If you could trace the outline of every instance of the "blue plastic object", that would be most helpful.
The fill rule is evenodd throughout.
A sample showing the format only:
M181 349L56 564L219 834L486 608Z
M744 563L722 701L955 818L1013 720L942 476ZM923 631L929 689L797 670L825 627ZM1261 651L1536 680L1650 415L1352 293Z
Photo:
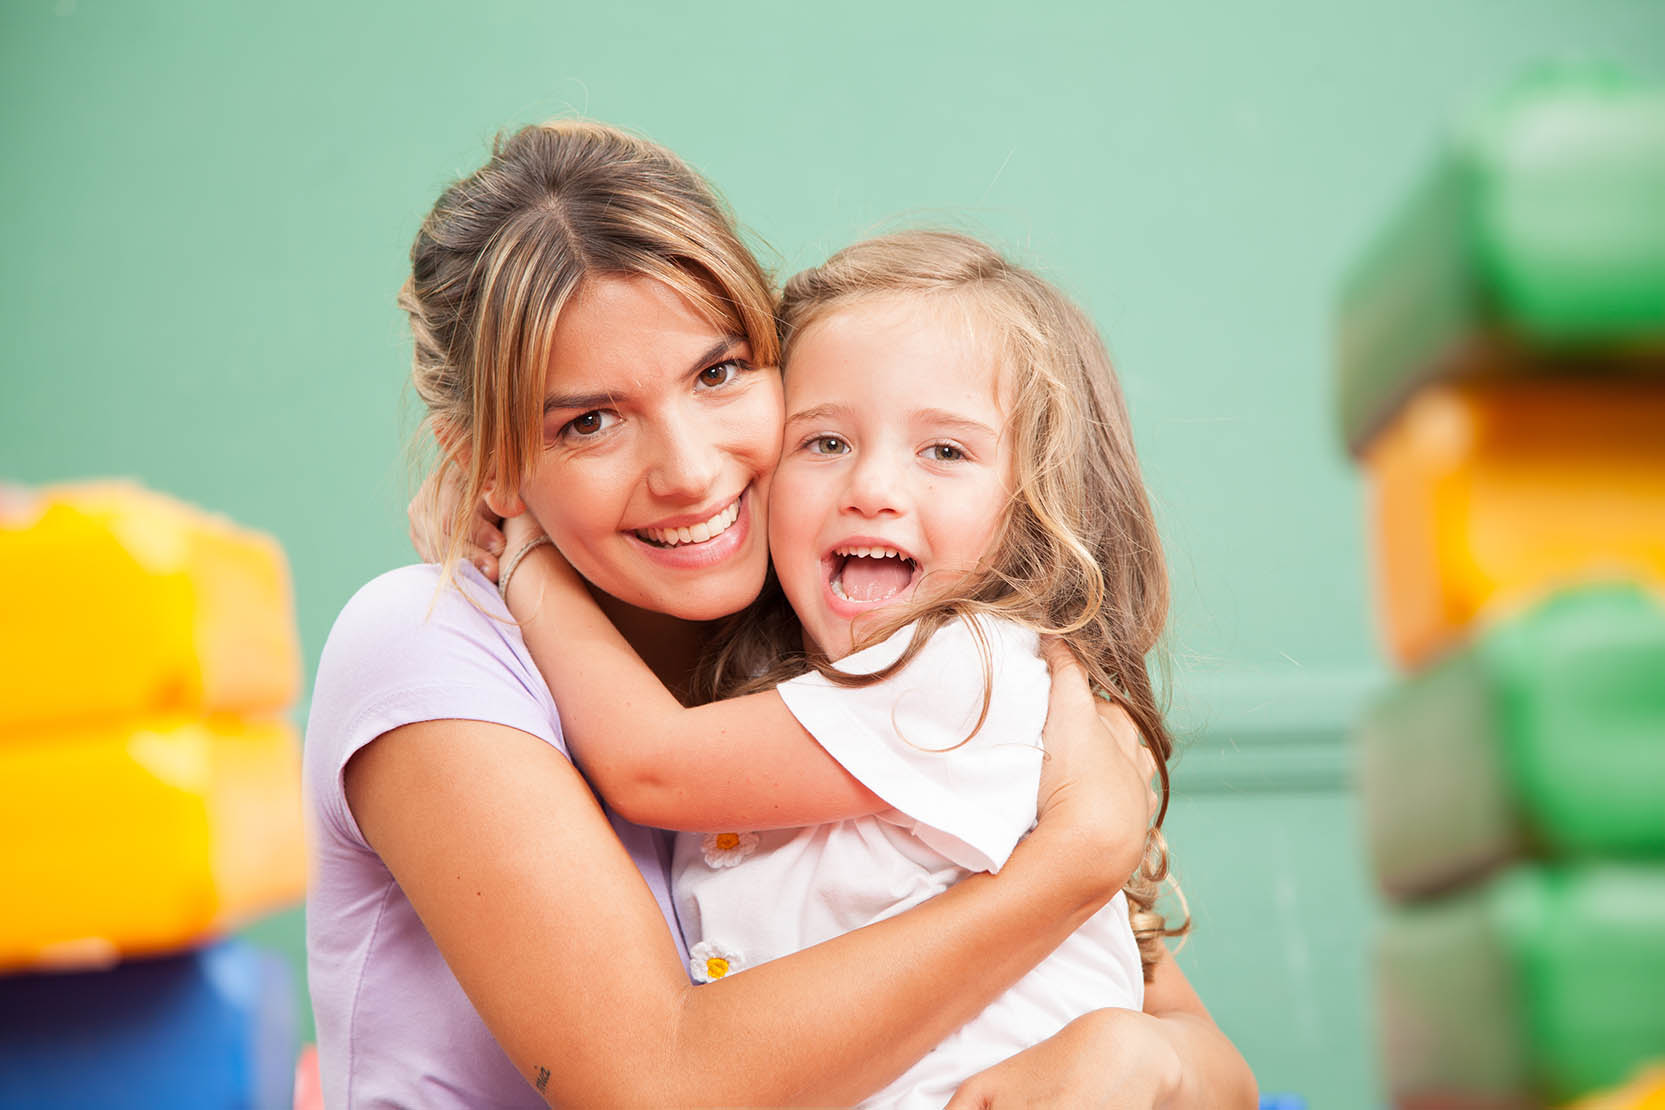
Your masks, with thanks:
M109 971L60 974L29 974L0 979L0 1110L51 1110L100 1106L149 1110L290 1109L297 1046L292 988L287 968L280 958L238 942L227 942L174 958L126 962Z
M1259 1102L1259 1110L1309 1110L1307 1101L1302 1095L1287 1093L1261 1094Z

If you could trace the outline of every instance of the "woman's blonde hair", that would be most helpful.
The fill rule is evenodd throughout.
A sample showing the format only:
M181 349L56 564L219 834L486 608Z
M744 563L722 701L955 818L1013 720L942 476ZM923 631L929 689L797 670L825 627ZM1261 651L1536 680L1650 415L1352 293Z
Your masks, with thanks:
M397 301L408 314L414 339L413 384L427 411L424 423L443 447L438 466L465 468L443 561L449 574L459 556L470 515L487 486L515 494L539 455L544 382L559 313L587 277L641 275L658 279L684 295L717 325L750 341L755 362L769 367L779 361L771 280L741 239L730 212L703 178L665 148L616 128L588 121L562 120L527 127L495 141L488 164L447 188L423 222L411 249L411 273Z
M910 646L895 664L871 676L847 675L804 653L800 629L776 583L722 634L705 678L707 695L720 696L766 688L811 667L848 686L877 681L901 669L945 622L981 613L1018 621L1044 634L1061 635L1081 661L1094 690L1125 708L1155 758L1161 785L1161 805L1141 865L1125 889L1147 973L1159 955L1163 937L1186 933L1189 921L1170 928L1155 907L1158 888L1169 872L1160 828L1167 806L1172 741L1146 659L1158 645L1167 618L1168 586L1160 539L1141 475L1124 399L1100 336L1086 315L1055 287L971 237L951 232L909 231L858 243L788 281L780 308L784 371L790 376L793 345L815 322L861 301L892 296L926 297L960 307L1003 373L1000 389L1008 391L1016 484L1003 526L982 564L949 597L911 607L865 640L869 643L917 621Z

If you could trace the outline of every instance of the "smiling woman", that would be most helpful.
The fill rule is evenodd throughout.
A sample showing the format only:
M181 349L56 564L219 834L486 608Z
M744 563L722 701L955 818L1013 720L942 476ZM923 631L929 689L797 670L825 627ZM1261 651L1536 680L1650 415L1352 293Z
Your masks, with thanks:
M610 603L697 620L728 616L755 598L767 567L767 540L760 513L780 445L781 378L772 366L757 367L747 338L727 334L676 290L651 277L608 277L587 281L563 310L554 328L545 380L541 458L514 492L498 478L487 484L486 501L504 517L529 509L574 566Z
M412 319L415 382L459 497L442 565L393 570L361 589L340 616L322 655L305 750L313 863L307 939L325 1097L329 1105L518 1106L850 1103L878 1090L985 1006L1114 895L1136 863L1144 825L1136 743L1124 720L1110 720L1120 743L1106 746L1095 703L1075 673L1055 679L1040 823L997 878L973 878L913 909L783 959L732 974L739 963L709 955L696 988L668 896L668 839L602 808L566 754L569 733L607 747L581 714L556 705L498 595L460 556L476 499L537 515L606 613L601 628L643 654L666 686L684 688L712 619L740 611L765 584L768 486L780 439L781 401L771 289L707 186L667 150L609 127L567 121L526 129L500 141L488 166L448 189L418 232L402 303ZM1151 1105L1192 1082L1217 1095L1242 1066L1177 977L1167 1027L1196 1042L1201 1063L1176 1071L1162 1055L1133 1061L1134 1033L1097 1026L1060 1039L1050 1051L1093 1062L1124 1060L1082 1089L1148 1092ZM825 810L872 808L877 800L811 741L799 739L734 769L736 780L777 782L790 764L796 789ZM596 650L600 628L563 629L560 652L580 662ZM756 791L777 822L816 820ZM679 795L672 759L657 774L667 798ZM733 1053L734 1043L767 1045L767 1052Z

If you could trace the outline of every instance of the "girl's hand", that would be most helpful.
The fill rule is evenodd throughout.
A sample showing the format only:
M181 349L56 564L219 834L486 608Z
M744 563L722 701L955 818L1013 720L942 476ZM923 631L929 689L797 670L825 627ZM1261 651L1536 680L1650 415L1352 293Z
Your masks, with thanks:
M431 471L407 507L411 542L419 557L426 562L439 562L445 557L449 543L449 530L463 495L462 473L455 467L444 466ZM481 500L469 518L469 531L462 545L461 556L477 567L488 580L496 582L499 567L498 560L506 548L501 519Z
M1174 1105L1182 1084L1184 1064L1176 1048L1165 1034L1162 1020L1134 1010L1104 1009L1077 1018L1054 1036L966 1080L948 1104L947 1110L1003 1110L1015 1107L1095 1107L1110 1110L1157 1110Z
M1040 782L1037 831L1068 833L1085 850L1082 861L1101 881L1109 882L1107 899L1123 886L1142 859L1147 829L1160 802L1150 784L1156 770L1153 756L1141 743L1130 717L1118 706L1092 695L1078 661L1060 641L1050 640L1042 648L1053 677L1043 738L1047 754Z

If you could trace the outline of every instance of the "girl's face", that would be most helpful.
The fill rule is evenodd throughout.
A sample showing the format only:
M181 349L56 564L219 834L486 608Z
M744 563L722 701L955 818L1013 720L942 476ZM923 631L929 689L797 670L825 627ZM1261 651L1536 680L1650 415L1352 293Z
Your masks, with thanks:
M650 277L620 276L588 279L561 311L546 379L541 457L521 491L522 499L575 569L595 587L628 605L689 620L708 620L732 614L751 602L761 589L766 569L768 481L780 448L781 385L775 368L753 366L748 341L710 322L681 293Z
M947 593L985 554L1003 521L1015 480L1001 377L968 317L954 305L899 295L858 301L817 321L795 339L786 385L786 428L772 494L770 545L778 578L812 645L834 659L846 655L886 608Z

